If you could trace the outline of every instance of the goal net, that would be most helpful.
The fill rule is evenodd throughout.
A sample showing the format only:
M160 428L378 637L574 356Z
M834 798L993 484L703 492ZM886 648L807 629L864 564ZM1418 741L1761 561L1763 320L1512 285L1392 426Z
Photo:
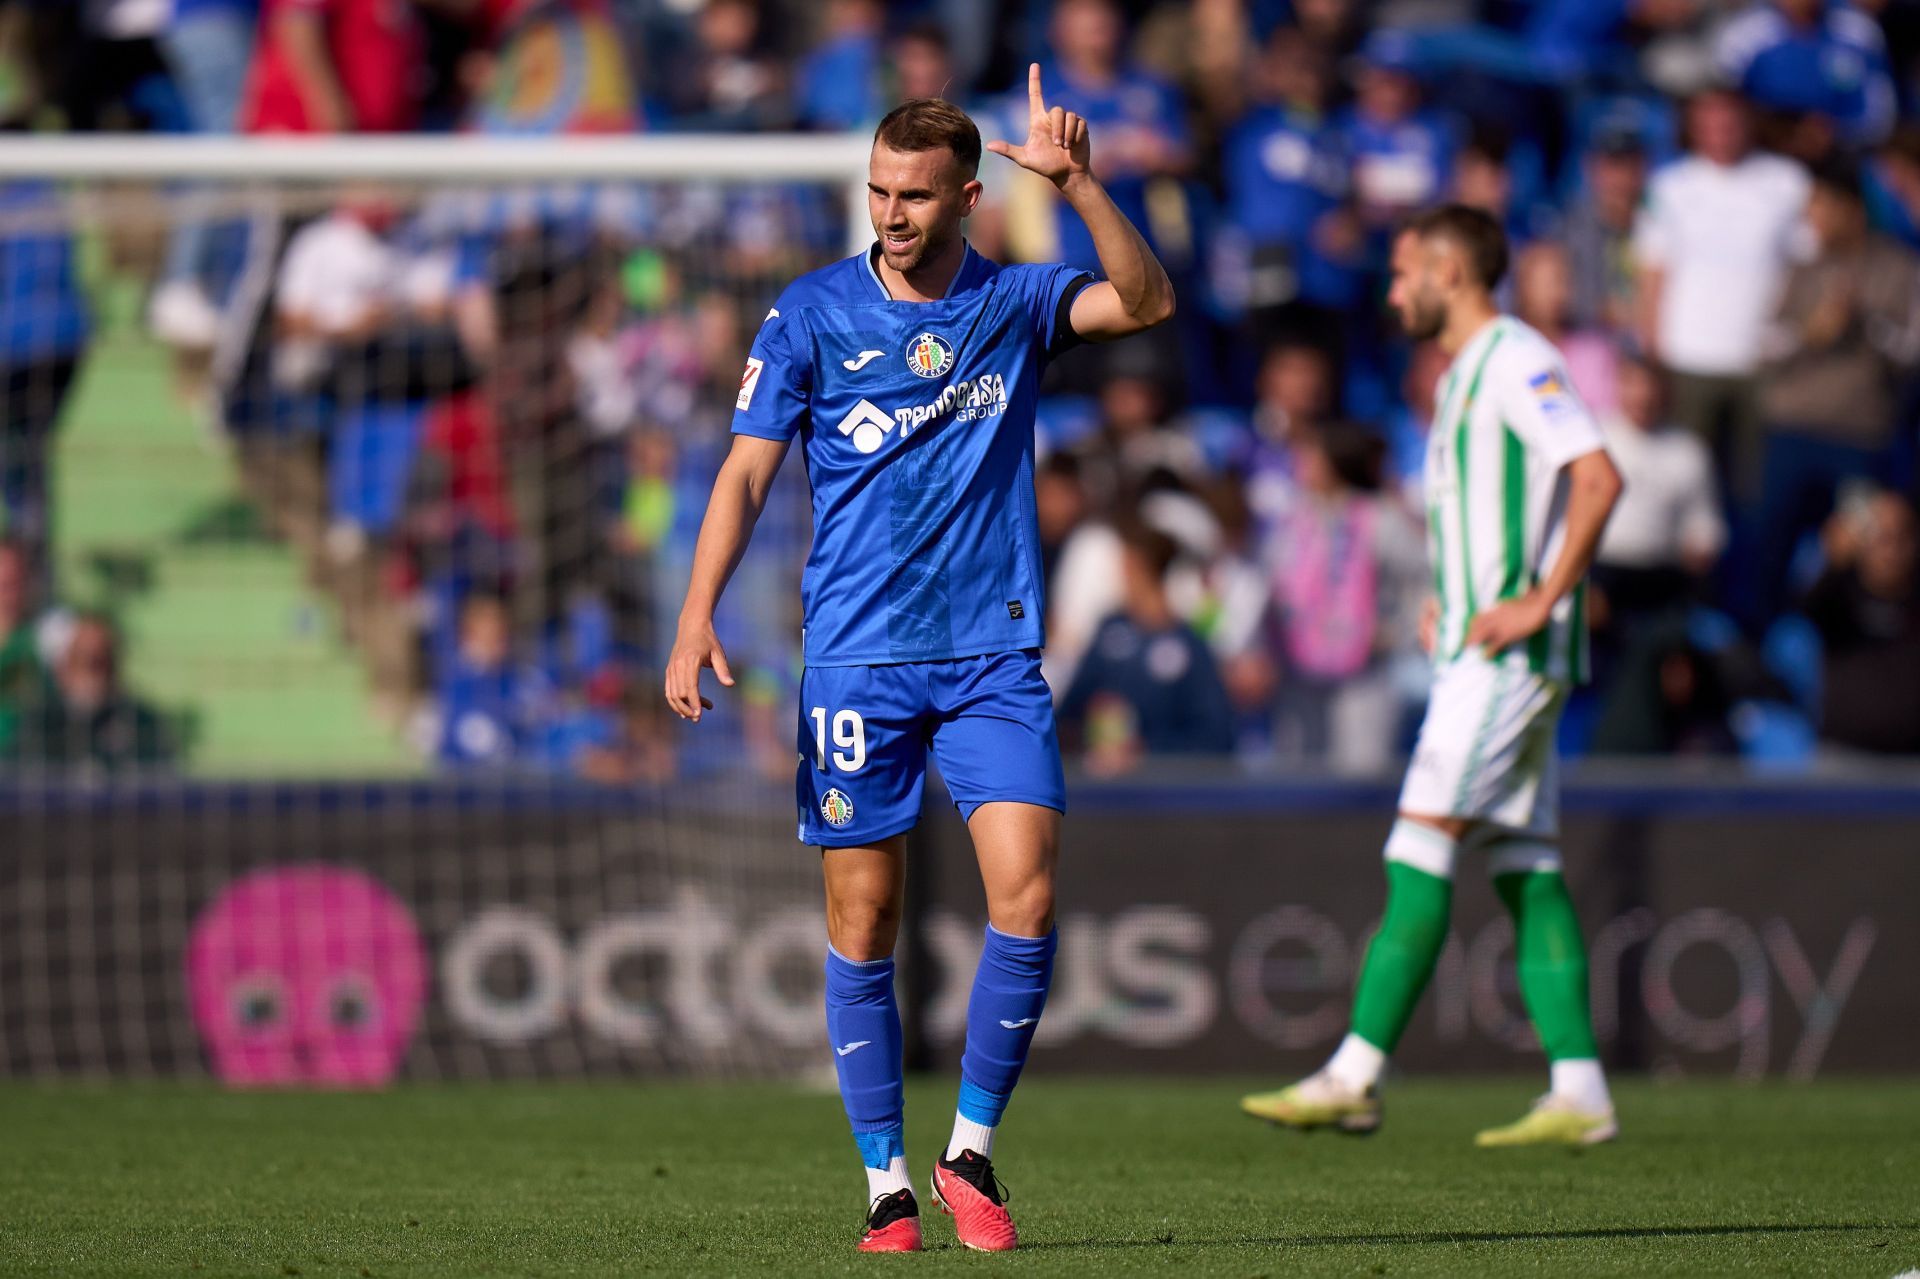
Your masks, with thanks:
M817 871L791 836L799 572L810 534L804 474L787 466L717 623L741 683L695 731L669 725L658 690L707 490L723 453L747 344L783 284L863 243L864 139L707 137L615 140L341 139L327 141L12 139L0 145L0 341L7 343L0 491L0 1073L211 1073L234 1084L358 1084L403 1077L676 1070L766 1075L819 1060Z

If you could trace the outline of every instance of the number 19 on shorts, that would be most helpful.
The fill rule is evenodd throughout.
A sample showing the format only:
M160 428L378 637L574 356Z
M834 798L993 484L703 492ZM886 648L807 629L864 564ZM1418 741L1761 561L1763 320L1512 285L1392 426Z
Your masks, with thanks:
M860 714L852 710L842 710L830 715L826 707L815 706L810 710L816 741L816 765L821 772L828 771L830 760L833 767L844 773L858 772L865 765L867 753L864 723ZM829 753L829 726L831 726L831 745L838 748Z

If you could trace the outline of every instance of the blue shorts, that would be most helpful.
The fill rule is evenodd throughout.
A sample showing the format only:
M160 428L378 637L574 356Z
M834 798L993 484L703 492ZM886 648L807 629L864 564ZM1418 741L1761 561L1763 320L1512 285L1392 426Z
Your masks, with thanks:
M860 847L906 831L918 823L929 749L963 818L985 802L1018 801L1065 811L1065 788L1050 688L1042 678L1039 651L1023 650L941 661L888 665L808 668L802 676L799 705L797 794L800 841L825 847Z

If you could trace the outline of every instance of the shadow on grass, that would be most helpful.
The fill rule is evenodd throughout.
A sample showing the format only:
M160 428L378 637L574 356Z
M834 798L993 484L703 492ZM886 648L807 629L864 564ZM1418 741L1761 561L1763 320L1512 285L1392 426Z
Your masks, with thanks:
M1698 1237L1908 1230L1920 1229L1920 1223L1806 1223L1802 1224L1735 1224L1592 1228L1549 1231L1441 1231L1284 1236L1239 1236L1206 1238L1169 1235L1151 1239L1062 1241L1022 1243L1019 1250L1104 1250L1109 1249L1254 1245L1279 1247L1447 1245L1469 1243L1544 1242L1607 1239L1656 1239L1666 1237Z

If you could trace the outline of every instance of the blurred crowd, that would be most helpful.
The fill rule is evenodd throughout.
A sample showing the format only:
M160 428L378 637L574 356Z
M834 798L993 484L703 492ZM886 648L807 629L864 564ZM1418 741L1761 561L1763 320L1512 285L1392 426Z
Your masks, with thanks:
M1600 550L1591 617L1597 681L1569 706L1561 744L1570 753L1736 756L1780 768L1834 757L1920 753L1920 572L1916 572L1915 423L1920 422L1920 6L1894 0L89 0L0 4L0 119L13 128L309 133L455 130L507 134L866 129L901 98L944 95L972 111L989 138L1024 128L1024 67L1040 61L1052 101L1085 115L1096 170L1169 267L1183 303L1173 326L1111 348L1081 348L1049 370L1035 482L1050 581L1049 671L1064 731L1089 768L1118 774L1146 757L1232 753L1248 764L1387 771L1409 745L1427 667L1416 644L1428 586L1420 489L1434 388L1445 359L1408 344L1379 303L1394 224L1414 209L1453 198L1493 212L1516 247L1503 301L1564 351L1575 385L1600 417L1628 489ZM449 768L541 767L614 782L751 762L777 775L792 766L804 477L790 465L717 623L744 678L711 731L671 731L654 694L753 326L794 274L844 252L845 192L828 184L339 189L299 210L206 190L168 192L164 251L156 254L146 323L185 357L202 354L250 494L335 598L385 709ZM0 188L1 461L8 555L48 593L46 456L89 324L60 223L11 216L57 207L60 193L26 182ZM1096 263L1088 236L1043 182L988 157L974 244L999 259ZM57 685L68 658L17 607L2 662ZM19 710L26 674L0 676L0 738L45 743ZM106 617L79 617L59 644L90 634L111 668Z
M120 637L112 620L101 614L46 605L35 593L35 577L28 549L19 542L0 540L0 766L97 776L132 770L151 770L172 764L178 752L178 729L162 713L126 688L120 676Z

